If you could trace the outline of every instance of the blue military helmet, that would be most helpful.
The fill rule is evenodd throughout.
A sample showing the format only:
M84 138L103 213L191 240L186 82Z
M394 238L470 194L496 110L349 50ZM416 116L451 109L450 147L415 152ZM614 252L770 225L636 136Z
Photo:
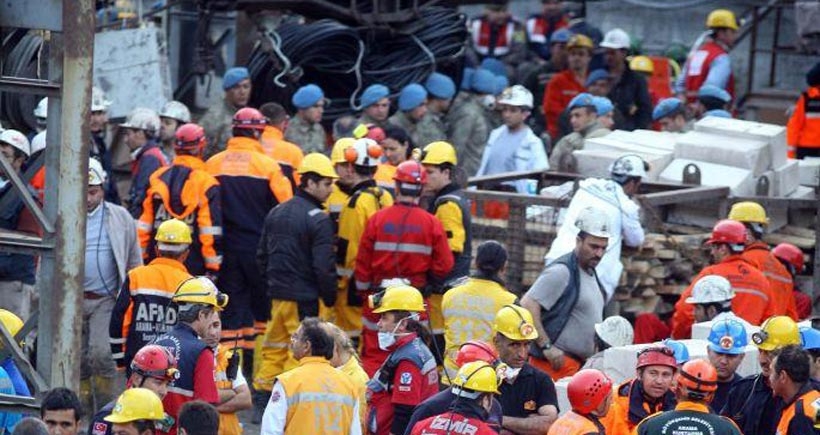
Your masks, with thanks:
M674 115L678 113L683 113L684 108L683 103L680 99L672 97L661 100L655 107L652 113L652 117L653 121L658 121L663 118Z
M483 94L487 94L494 95L496 89L495 76L491 71L479 67L472 75L471 80L471 89L476 92Z
M705 112L703 116L704 118L707 117L715 117L731 119L732 117L731 113L725 110L719 109L713 109L715 110L710 110Z
M459 86L461 90L471 90L472 82L472 78L476 70L470 67L465 67L462 74L462 78Z
M614 110L614 106L610 99L604 97L594 96L593 100L598 116L603 116L613 111Z
M509 81L506 76L496 75L494 82L495 86L495 90L494 95L498 95L502 93L510 85Z
M314 84L309 84L299 88L292 97L292 104L298 109L306 109L315 105L319 102L325 100L324 94L321 88Z
M708 338L708 348L717 353L736 355L743 354L748 343L747 331L742 323L735 320L727 319L719 321L713 323Z
M427 96L427 90L421 85L417 83L411 83L402 88L398 100L398 108L402 111L410 111L425 103Z
M507 68L503 62L495 58L488 58L490 57L484 59L481 63L480 68L485 69L497 76L507 76Z
M604 69L597 69L590 72L585 83L585 87L589 88L591 85L600 80L610 80L610 75L608 71Z
M554 31L550 38L550 44L557 43L568 43L573 34L571 31L565 28L561 28Z
M362 108L366 108L376 103L380 100L388 97L390 92L388 88L384 85L380 84L374 84L367 87L362 94L361 99L360 98Z
M669 339L665 339L662 343L667 347L673 350L676 363L679 366L689 361L690 357L689 352L686 346L680 341Z
M455 84L453 80L448 76L434 71L427 79L424 85L431 96L435 98L447 100L452 99L456 92Z
M713 85L706 84L701 87L698 91L698 97L709 97L718 99L726 103L731 102L731 95L725 90Z
M234 67L227 70L223 77L223 89L227 90L237 85L242 81L250 78L249 71L246 67Z
M569 110L583 107L596 108L594 97L588 93L580 93L571 100L567 108Z
M820 331L813 328L807 327L802 327L799 331L801 339L802 346L804 350L811 350L820 349Z

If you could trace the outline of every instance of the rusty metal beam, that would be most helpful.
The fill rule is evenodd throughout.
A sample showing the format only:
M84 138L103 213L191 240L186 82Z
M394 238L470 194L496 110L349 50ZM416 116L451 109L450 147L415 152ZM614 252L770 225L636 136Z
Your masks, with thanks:
M55 233L47 236L45 241L54 245L55 249L44 254L41 260L40 291L40 322L38 346L38 370L46 379L51 387L63 386L78 390L81 354L82 294L82 278L84 266L86 217L85 196L87 185L90 132L88 126L92 78L95 19L95 2L91 0L63 0L62 20L63 32L52 37L49 80L70 85L62 87L61 97L49 102L48 129L46 156L46 215L56 224Z
M0 324L0 341L3 345L3 351L10 353L18 369L35 389L34 394L36 395L48 390L48 386L40 374L35 370L18 344L16 337L13 337L4 325Z
M37 221L40 226L45 232L50 233L54 232L54 227L49 219L47 219L42 210L33 197L28 192L28 183L24 182L20 176L6 159L6 158L0 155L0 167L9 178L16 192L7 192L6 195L18 194L26 208L30 211Z
M729 196L729 187L711 187L701 186L697 187L686 188L673 191L638 195L642 203L653 206L666 205L725 198Z

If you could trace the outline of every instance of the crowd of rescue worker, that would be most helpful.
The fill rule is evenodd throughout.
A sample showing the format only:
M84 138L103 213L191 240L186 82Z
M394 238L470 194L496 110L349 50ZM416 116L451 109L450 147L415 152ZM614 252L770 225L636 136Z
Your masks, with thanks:
M531 170L577 171L576 150L613 130L658 129L680 134L703 116L733 117L735 95L730 52L740 26L731 10L714 10L706 19L707 34L687 56L639 56L631 36L616 27L605 34L582 19L566 15L557 1L543 0L542 9L522 24L501 4L490 5L470 23L469 61L458 82L440 72L397 90L373 83L360 94L361 112L338 118L327 132L321 119L328 100L318 84L302 85L289 100L250 106L252 82L246 67L230 67L221 79L225 97L197 119L182 102L170 101L159 110L135 107L115 131L129 152L129 191L120 190L104 91L92 90L84 267L82 381L79 392L57 387L42 397L40 419L0 412L3 432L61 435L241 434L245 428L237 413L247 409L262 433L391 434L815 434L820 397L820 322L801 328L796 322L811 317L811 299L797 288L795 277L804 271L804 254L786 242L772 249L763 239L770 218L760 203L738 202L715 226L707 243L712 264L695 275L668 317L646 312L627 321L611 303L623 271L621 246L640 247L645 240L636 195L650 168L638 155L626 154L612 161L607 178L591 178L535 192L527 180L501 182L486 187L501 192L572 196L538 278L523 295L506 290L507 247L493 239L474 243L470 219L477 214L503 223L509 212L497 204L470 204L464 193L467 177ZM15 336L37 307L37 257L23 253L0 253L0 323ZM15 129L0 130L0 151L37 201L44 202L47 98L33 111L39 128L28 136ZM819 156L820 62L807 75L808 87L787 125L791 157ZM0 228L37 233L35 221L5 173L0 169ZM607 349L648 343L637 352L634 377L616 386L608 374ZM0 364L0 393L30 397L32 391L11 356ZM689 358L693 323L709 322L708 349L703 358ZM759 373L743 378L736 372L751 346L756 346ZM571 409L558 409L561 381ZM30 350L35 334L20 338Z

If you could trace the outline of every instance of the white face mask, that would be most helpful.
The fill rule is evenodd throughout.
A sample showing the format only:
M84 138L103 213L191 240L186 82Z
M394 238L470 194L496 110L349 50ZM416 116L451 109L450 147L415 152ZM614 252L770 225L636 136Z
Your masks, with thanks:
M397 323L392 332L378 332L378 345L381 350L387 351L389 347L395 344L397 340L397 335L403 336L408 334L405 333L401 334L397 334L396 330L398 329L402 322L413 316L402 319Z
M494 95L484 95L480 100L481 104L488 109L493 110L495 107L496 99Z
M516 377L517 377L521 370L521 368L515 368L507 367L504 376L505 381L506 381L511 384L513 383Z

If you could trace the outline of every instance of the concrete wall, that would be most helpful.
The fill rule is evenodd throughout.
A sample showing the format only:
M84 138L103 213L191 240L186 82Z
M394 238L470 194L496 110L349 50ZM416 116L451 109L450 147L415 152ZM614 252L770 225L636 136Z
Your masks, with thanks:
M747 19L751 19L751 6L764 5L766 1L706 1L694 7L669 9L651 8L635 5L623 0L607 0L587 3L588 21L596 25L604 32L616 27L622 28L632 36L642 40L644 49L648 54L660 54L669 43L678 42L691 45L703 30L706 17L711 10L718 8L729 8L740 17L745 13ZM817 61L817 57L793 55L778 55L777 75L774 84L775 88L799 91L805 87L804 74ZM745 94L749 64L749 36L732 51L732 56L739 94ZM784 11L779 40L780 45L793 45L796 39L793 7L786 7ZM770 55L758 52L756 60L753 89L768 87ZM511 0L510 5L511 12L522 19L540 10L540 1L530 0ZM774 32L774 11L759 28L758 47L770 48ZM674 0L641 0L665 8L682 2ZM481 13L481 6L470 6L461 8L467 15L474 16Z

